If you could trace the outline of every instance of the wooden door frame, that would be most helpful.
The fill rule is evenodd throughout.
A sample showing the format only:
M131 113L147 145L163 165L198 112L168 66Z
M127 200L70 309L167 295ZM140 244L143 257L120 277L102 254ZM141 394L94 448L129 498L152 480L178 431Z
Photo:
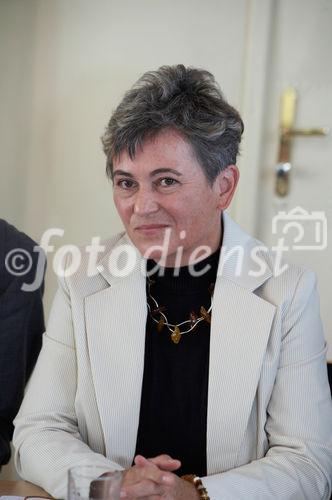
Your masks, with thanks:
M264 113L267 89L267 77L270 65L270 58L273 41L273 27L275 0L248 0L247 7L247 27L245 41L243 64L244 64L242 89L241 112L245 127L241 149L243 153L239 158L238 164L240 169L240 180L235 199L231 208L231 214L241 226L251 234L257 237L258 229L258 194L260 187L260 183L262 156L262 141L264 125Z

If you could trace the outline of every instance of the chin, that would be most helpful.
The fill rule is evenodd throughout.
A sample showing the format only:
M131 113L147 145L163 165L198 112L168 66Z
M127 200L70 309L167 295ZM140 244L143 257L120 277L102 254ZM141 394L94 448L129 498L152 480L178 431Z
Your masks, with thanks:
M169 253L167 246L165 247L164 240L160 238L156 238L146 239L142 241L142 239L132 238L132 242L138 250L143 257L147 257L149 259L158 260L163 257L165 258Z
M154 249L150 249L154 246L152 245L150 246L144 246L143 248L139 248L139 250L141 254L144 258L151 259L155 261L158 261L162 259L165 259L165 254L164 256L161 250Z

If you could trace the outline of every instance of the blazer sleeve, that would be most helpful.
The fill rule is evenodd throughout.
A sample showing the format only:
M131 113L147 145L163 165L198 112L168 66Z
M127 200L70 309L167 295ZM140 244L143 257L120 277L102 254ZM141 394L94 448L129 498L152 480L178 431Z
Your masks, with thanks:
M265 457L226 472L202 478L212 500L238 500L244 498L248 500L305 500L324 500L330 499L332 471L332 405L326 370L326 348L321 325L318 296L313 272L305 271L301 276L291 303L284 317L283 324L283 337L281 346L279 366L271 398L267 410L266 431L269 443L269 448Z
M34 371L29 382L26 394L19 412L15 420L15 428L13 441L15 449L15 461L18 472L21 477L43 487L48 492L56 498L66 498L68 469L76 465L87 465L91 464L103 467L105 472L111 470L122 469L121 466L107 459L102 455L91 450L83 440L78 428L77 417L75 411L75 400L77 376L75 344L73 330L70 296L65 279L60 277L58 290L56 294L50 315L48 327L43 339L43 346Z

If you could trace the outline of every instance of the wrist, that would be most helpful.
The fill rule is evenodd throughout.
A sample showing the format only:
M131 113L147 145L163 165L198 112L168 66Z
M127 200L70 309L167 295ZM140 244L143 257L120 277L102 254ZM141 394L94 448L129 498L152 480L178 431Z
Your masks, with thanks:
M201 500L200 494L199 493L195 486L187 481L188 485L188 486L190 489L190 498L193 500Z
M180 477L182 478L182 479L192 484L196 491L197 495L197 499L204 500L210 500L208 493L201 480L200 477L193 474L187 474Z

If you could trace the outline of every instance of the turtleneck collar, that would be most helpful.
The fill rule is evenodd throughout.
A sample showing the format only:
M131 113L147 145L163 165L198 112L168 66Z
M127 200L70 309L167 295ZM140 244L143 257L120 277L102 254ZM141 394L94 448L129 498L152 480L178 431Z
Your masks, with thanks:
M158 265L155 261L151 259L147 261L147 270L149 275L149 279L156 283L158 287L161 286L170 290L177 291L191 290L194 291L202 287L208 287L210 284L215 282L218 266L220 250L220 246L215 252L204 259L190 266L172 267L163 267ZM153 270L152 274L149 273Z

